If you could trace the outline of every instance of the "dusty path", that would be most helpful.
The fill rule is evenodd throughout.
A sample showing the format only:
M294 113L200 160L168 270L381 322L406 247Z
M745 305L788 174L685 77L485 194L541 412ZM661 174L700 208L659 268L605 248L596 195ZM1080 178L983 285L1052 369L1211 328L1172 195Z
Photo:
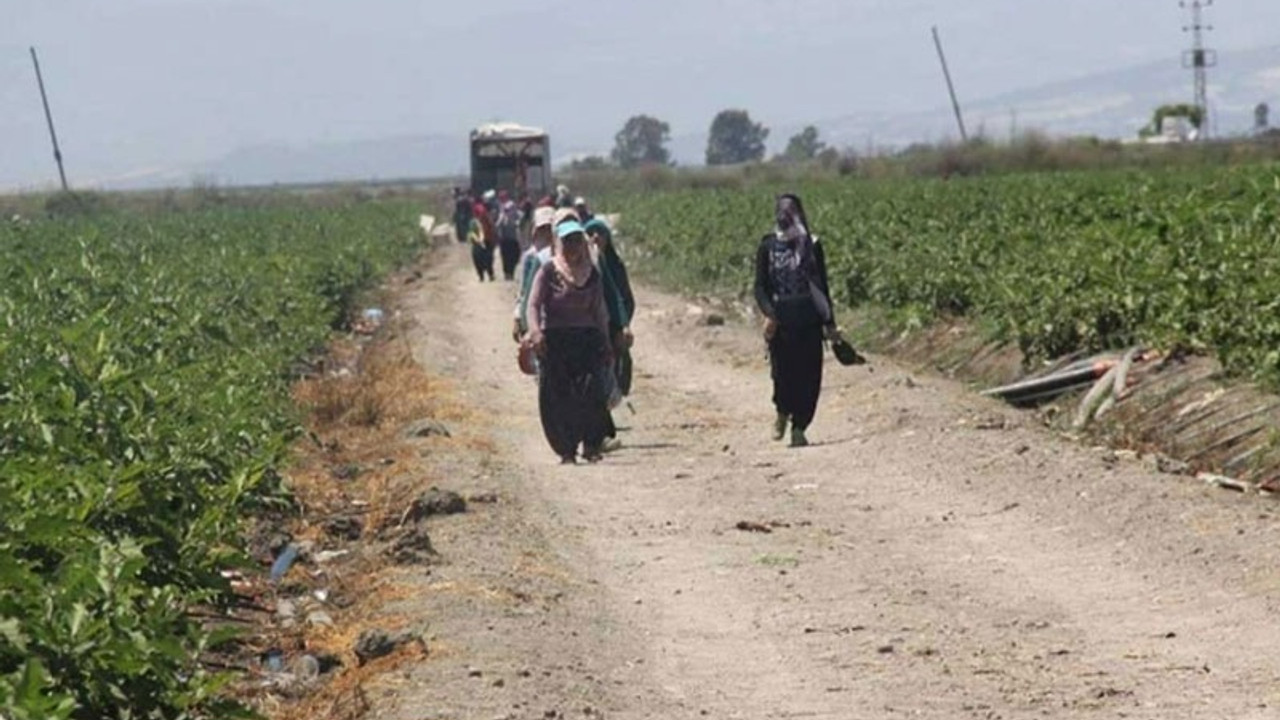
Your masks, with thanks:
M463 252L450 247L405 307L421 324L413 342L422 362L457 379L467 401L486 413L495 452L477 451L454 466L459 486L497 490L503 501L433 529L433 541L449 562L434 570L408 608L432 622L433 658L378 692L376 716L396 719L538 717L682 718L1280 718L1280 632L1275 613L1280 591L1276 522L1272 505L1152 472L1136 461L1109 462L1102 453L1055 438L1020 416L944 380L915 377L883 360L873 372L828 365L825 392L808 449L796 452L770 442L767 373L759 341L748 327L703 328L682 300L641 292L637 334L635 413L618 412L626 447L597 466L560 467L540 436L533 383L516 373L509 331L510 285L476 283ZM777 524L769 534L734 530L742 520Z

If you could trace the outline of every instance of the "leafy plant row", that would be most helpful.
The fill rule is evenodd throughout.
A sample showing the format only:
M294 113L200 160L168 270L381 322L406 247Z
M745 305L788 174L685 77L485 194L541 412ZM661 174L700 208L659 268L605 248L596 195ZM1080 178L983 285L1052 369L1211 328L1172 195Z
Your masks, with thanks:
M229 717L240 711L216 698L220 680L194 662L199 652L217 641L187 614L195 604L218 606L231 597L220 571L243 563L239 530L244 513L281 499L277 471L300 424L288 396L290 363L323 346L328 333L348 318L357 292L414 252L413 209L403 204L368 203L340 209L285 207L145 215L120 213L68 220L0 221L0 483L0 715L12 720Z
M920 325L948 315L974 318L1033 358L1142 343L1165 348L1179 346L1217 355L1232 372L1280 385L1280 187L1280 166L1266 165L1239 168L1047 174L952 180L817 181L786 189L799 192L826 250L833 285L845 304L871 304L897 309L904 325ZM608 197L608 204L624 215L624 230L641 262L683 288L744 293L749 287L756 242L772 225L772 188L689 190Z

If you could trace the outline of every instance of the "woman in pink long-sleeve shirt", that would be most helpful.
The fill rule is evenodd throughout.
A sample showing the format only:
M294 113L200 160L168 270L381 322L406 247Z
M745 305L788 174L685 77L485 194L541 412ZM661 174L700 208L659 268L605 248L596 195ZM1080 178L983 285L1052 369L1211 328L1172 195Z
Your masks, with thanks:
M552 262L543 264L534 280L529 299L529 341L542 359L539 394L539 408L544 432L551 447L566 465L576 462L580 444L583 458L593 463L601 459L601 448L608 426L605 372L610 365L612 353L608 338L608 315L603 292L603 280L591 261L583 226L570 220L557 227L558 240Z

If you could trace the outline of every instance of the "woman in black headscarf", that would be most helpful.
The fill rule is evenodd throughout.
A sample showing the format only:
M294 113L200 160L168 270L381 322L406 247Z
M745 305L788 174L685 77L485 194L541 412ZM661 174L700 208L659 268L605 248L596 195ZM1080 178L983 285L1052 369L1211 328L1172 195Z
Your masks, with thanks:
M790 424L792 448L808 445L805 433L814 416L820 392L823 366L823 339L838 337L829 290L824 251L812 233L800 199L791 193L777 197L775 209L776 228L760 241L756 259L755 299L766 319L764 333L769 349L773 387L773 400L777 413L774 429L774 440L783 440Z

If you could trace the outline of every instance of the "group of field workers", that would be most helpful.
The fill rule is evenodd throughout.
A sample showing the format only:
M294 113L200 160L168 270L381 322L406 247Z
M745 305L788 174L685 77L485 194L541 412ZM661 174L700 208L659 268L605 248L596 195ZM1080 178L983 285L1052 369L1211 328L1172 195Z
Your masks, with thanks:
M460 241L469 242L478 279L493 281L494 248L500 252L504 278L516 284L516 298L512 320L512 337L518 345L521 370L538 378L540 419L549 445L565 464L600 461L605 453L621 446L611 412L630 391L632 376L630 323L635 311L635 302L625 266L613 243L613 231L603 219L593 217L584 198L575 198L561 185L555 193L535 203L525 196L517 205L506 193L487 191L476 201L462 190L455 190L455 223Z
M636 305L627 270L615 246L612 228L602 219L593 217L583 197L575 199L564 186L536 204L524 199L518 205L503 193L485 192L478 201L457 190L455 224L461 240L470 243L479 280L493 280L494 245L501 250L504 277L517 285L512 331L522 371L537 377L539 414L546 439L562 463L599 462L606 453L622 446L611 413L632 390L631 327ZM753 294L765 319L763 331L770 358L774 409L773 438L799 448L808 445L806 432L815 415L822 381L824 342L830 342L844 364L863 361L839 334L830 296L824 254L797 196L789 194L776 198L774 229L759 241ZM511 222L516 229L510 242L497 225Z

